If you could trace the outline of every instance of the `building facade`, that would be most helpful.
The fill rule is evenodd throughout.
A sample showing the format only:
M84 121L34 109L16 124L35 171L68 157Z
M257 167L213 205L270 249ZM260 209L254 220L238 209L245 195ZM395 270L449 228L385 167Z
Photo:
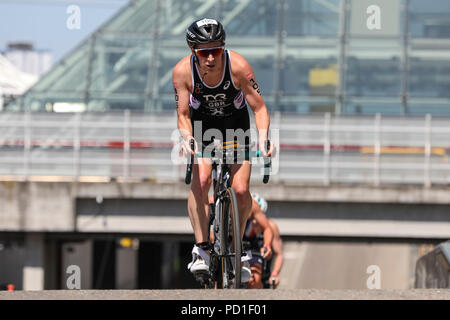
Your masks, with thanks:
M190 53L185 41L185 28L198 17L211 17L219 19L227 30L227 47L242 54L252 65L269 109L273 111L304 113L327 112L342 114L424 115L428 113L441 116L450 114L450 4L445 0L424 1L418 0L359 0L255 0L167 1L134 0L65 57L35 86L20 99L8 104L8 110L73 111L144 110L151 112L174 109L171 73L173 66L182 58Z

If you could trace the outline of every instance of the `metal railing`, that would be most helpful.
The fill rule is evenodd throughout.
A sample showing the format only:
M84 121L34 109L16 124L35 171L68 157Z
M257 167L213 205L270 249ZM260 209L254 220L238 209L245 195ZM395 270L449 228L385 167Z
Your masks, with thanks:
M428 187L434 184L448 184L450 180L450 167L447 154L450 150L450 118L412 117L351 116L317 115L304 115L273 113L271 117L271 130L279 151L273 162L277 164L271 179L272 183L315 183L325 185L336 183L370 184L376 186L388 184L418 184ZM176 113L137 113L127 110L123 112L93 113L0 113L0 174L2 179L44 179L49 176L72 180L95 179L149 179L169 181L183 181L185 165L171 161L177 146ZM254 165L252 175L252 181L260 181L260 166ZM254 119L251 126L255 128Z

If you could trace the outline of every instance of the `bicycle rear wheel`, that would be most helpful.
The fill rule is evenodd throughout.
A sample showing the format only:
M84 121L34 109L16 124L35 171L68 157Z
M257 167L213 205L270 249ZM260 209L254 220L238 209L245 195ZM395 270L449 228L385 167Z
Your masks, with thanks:
M241 267L242 245L240 234L240 226L238 209L236 197L234 190L232 188L228 188L225 193L224 201L222 206L220 232L221 277L221 281L222 288L240 288L241 282Z

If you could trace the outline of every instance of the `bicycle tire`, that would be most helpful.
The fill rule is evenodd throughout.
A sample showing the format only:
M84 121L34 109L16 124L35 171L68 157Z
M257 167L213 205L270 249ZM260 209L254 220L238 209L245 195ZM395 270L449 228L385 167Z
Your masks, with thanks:
M215 218L212 222L214 238L212 251L211 256L210 272L212 277L213 288L218 289L223 288L222 280L222 273L221 260L217 254L220 254L220 245L218 246L219 252L215 251L215 245L217 242L220 244L220 222L223 205L221 201L217 201L214 210L215 214Z
M238 289L241 285L241 267L242 245L240 234L240 228L239 215L236 197L234 190L231 187L226 190L221 214L220 235L220 255L227 255L221 258L220 268L221 288L231 288ZM231 266L231 259L233 259L235 268L234 277L230 283L228 276Z

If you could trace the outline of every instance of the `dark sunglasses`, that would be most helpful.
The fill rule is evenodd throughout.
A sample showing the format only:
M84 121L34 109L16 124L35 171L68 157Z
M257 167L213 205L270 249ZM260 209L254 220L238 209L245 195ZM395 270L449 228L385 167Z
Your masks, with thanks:
M199 56L204 58L208 58L210 54L214 57L216 57L220 55L224 52L224 46L220 46L222 47L205 48L199 49L194 49L195 53Z

